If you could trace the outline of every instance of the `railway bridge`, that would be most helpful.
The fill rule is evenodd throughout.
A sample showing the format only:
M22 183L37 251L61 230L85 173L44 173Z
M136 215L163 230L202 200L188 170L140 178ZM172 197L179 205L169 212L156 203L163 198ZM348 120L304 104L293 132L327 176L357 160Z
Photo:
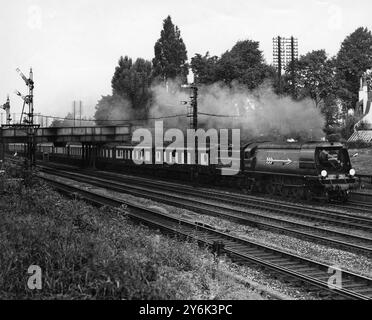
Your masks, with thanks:
M126 144L131 142L131 133L137 128L129 123L128 125L108 126L65 127L58 127L36 128L32 136L34 146L42 143L52 143L56 147L62 147L74 143L82 145L82 157L83 163L94 166L96 157L105 145L114 143L121 144ZM7 145L17 143L24 143L26 144L30 142L30 130L25 126L1 126L0 135L0 154L2 159L7 148Z

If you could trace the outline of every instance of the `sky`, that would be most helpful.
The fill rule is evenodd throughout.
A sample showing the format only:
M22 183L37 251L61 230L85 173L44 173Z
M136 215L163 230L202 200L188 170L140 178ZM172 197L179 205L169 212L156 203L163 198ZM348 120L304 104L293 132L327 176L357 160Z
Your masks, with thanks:
M95 105L102 95L111 94L111 79L120 56L128 55L134 59L140 57L151 60L154 55L154 44L159 39L163 21L169 15L181 31L190 59L197 53L205 54L208 50L211 55L219 55L232 48L237 41L248 39L259 41L267 63L272 63L272 38L279 35L288 37L292 35L298 38L300 55L312 50L325 49L329 55L335 55L345 37L361 26L372 29L372 1L368 0L228 0L182 0L62 0L0 0L0 104L4 104L9 93L11 101L11 112L20 112L22 108L22 100L13 93L16 89L26 94L26 87L15 70L18 66L25 74L33 67L35 84L35 112L46 115L63 116L72 111L73 100L83 100L83 116L93 116Z

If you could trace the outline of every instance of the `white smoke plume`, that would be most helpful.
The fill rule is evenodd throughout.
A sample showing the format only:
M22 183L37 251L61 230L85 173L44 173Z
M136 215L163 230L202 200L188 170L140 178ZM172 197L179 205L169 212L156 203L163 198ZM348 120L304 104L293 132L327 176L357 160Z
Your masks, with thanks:
M110 124L110 121L112 121L112 124L124 124L128 122L119 120L128 120L135 119L137 115L131 104L129 100L117 95L109 96L103 96L96 107L96 112L95 116L98 121L102 121L104 125L105 124Z
M166 85L162 84L154 84L151 89L152 93L152 103L149 112L149 119L154 118L169 117L171 118L164 119L164 121L168 127L178 128L182 129L187 127L187 119L185 116L187 113L187 106L183 102L189 103L191 93L189 89L181 89L181 82L176 80L174 81L168 81Z
M273 92L269 85L264 85L252 92L236 84L229 86L219 83L211 85L200 87L198 99L199 126L206 129L213 128L219 129L224 128L240 128L242 138L247 140L262 137L274 137L278 140L284 140L288 138L298 138L304 140L317 140L324 136L323 129L325 121L321 113L310 99L295 101L289 97L280 97ZM187 113L187 105L181 105L181 101L190 101L191 90L180 89L179 83L173 82L167 86L159 85L153 87L153 101L149 117L163 117ZM164 120L168 127L177 127L181 129L187 128L188 120L185 116Z
M136 114L132 108L130 101L122 98L121 99L117 99L111 106L110 110L108 114L108 119L118 121L116 120L127 119L131 119L135 118Z

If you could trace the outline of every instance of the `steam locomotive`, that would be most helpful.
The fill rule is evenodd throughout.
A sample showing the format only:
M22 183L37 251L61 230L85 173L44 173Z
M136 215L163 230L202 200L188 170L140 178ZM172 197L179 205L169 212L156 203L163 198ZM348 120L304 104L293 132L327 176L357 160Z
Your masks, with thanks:
M324 199L342 201L346 201L349 193L355 182L355 171L352 167L347 149L341 143L316 142L296 143L249 142L236 153L229 149L231 159L239 162L240 166L233 175L223 175L222 170L228 170L229 166L219 160L217 164L211 162L211 154L217 146L211 146L198 150L198 158L197 165L191 165L191 150L187 148L168 151L167 148L145 147L140 150L131 145L117 146L106 146L99 149L96 155L95 165L100 169L126 170L132 172L140 172L146 174L181 179L196 180L203 183L234 186L248 192L259 192L291 198L300 199ZM83 152L81 145L69 145L65 147L55 147L51 145L38 145L38 158L46 157L52 161L71 161L76 164L81 162ZM137 165L134 161L156 159L162 157L165 163L157 163ZM9 145L10 151L17 151L22 153L24 146L20 145Z
M293 143L280 144L266 142L268 143L251 143L246 145L243 149L242 160L243 162L242 173L251 179L251 187L256 188L260 191L299 199L324 198L332 200L346 201L350 190L355 182L355 171L352 167L347 149L343 145L338 143L316 142L311 142L303 144Z

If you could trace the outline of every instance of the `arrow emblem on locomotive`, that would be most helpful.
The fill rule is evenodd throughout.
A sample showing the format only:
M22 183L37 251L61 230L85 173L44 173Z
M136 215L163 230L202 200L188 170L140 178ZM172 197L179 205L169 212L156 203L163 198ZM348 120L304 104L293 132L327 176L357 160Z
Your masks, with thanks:
M287 160L280 160L274 159L271 157L267 157L266 162L269 165L271 165L275 163L282 163L284 165L288 165L292 163L293 162L292 160L288 158Z

